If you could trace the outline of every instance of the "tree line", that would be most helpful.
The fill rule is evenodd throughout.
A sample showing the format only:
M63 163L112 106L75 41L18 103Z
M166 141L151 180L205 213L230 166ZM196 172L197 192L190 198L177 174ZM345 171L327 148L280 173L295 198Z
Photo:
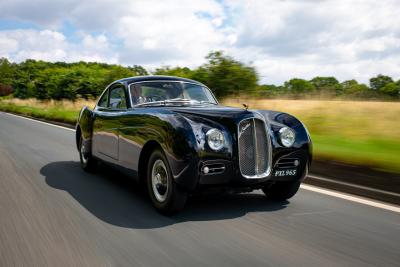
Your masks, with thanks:
M400 80L395 81L391 77L384 75L378 75L370 79L368 84L358 83L355 79L340 82L334 77L316 77L310 80L295 78L289 80L280 85L260 84L258 75L255 68L238 61L218 50L207 55L205 64L193 69L186 67L172 67L166 66L155 69L151 74L157 75L170 75L193 79L203 83L213 90L217 97L222 98L232 96L245 96L271 98L294 98L315 97L334 98L379 99L396 100L400 99ZM56 62L54 63L29 59L20 63L14 63L4 58L0 58L0 96L11 95L18 98L59 99L95 98L103 91L106 86L115 80L127 77L150 74L148 70L139 65L125 66L83 61L74 63Z

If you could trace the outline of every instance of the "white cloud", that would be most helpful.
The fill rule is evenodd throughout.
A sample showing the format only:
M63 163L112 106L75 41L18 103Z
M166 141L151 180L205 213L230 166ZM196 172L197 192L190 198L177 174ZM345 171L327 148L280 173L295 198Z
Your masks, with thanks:
M88 35L83 35L81 43L75 44L68 41L62 33L50 30L44 30L40 31L36 30L9 30L7 31L0 31L0 57L6 56L18 62L22 61L29 58L33 59L51 61L78 61L82 60L89 61L98 61L116 63L118 58L109 50L108 39L103 35L96 36Z
M5 56L18 61L28 58L71 61L82 60L95 60L105 62L127 64L139 64L152 68L163 65L197 66L204 62L204 57L210 50L222 50L244 62L254 64L263 82L280 83L292 77L309 78L319 75L331 75L343 79L355 78L365 82L372 76L381 73L400 79L400 6L397 0L357 0L353 1L341 0L314 1L310 0L227 0L223 1L211 0L195 0L189 1L167 0L163 1L147 0L132 1L128 0L100 0L95 2L87 0L68 0L62 1L40 0L32 2L16 0L0 2L0 19L31 22L42 30L14 29L0 32L0 56ZM72 25L78 30L74 34L64 32L65 23Z
M244 60L252 61L262 76L263 81L274 83L280 83L292 77L311 78L318 75L337 76L340 80L355 78L367 83L369 77L381 73L389 74L396 78L400 78L400 16L400 6L397 1L393 0L374 1L370 0L362 1L296 1L292 0L280 1L256 1L230 1L230 3L239 13L234 21L236 33L238 37L237 45L228 51Z
M0 55L2 55L8 57L9 57L10 53L15 52L18 48L18 42L15 40L11 38L5 37L1 38L0 39Z
M218 28L223 18L223 10L221 6L213 1L207 1L195 0L193 1L179 4L175 1L141 1L133 2L126 7L129 12L122 16L115 30L116 34L123 42L126 49L121 54L121 62L128 63L135 63L139 61L143 64L150 65L159 66L163 64L182 64L190 66L200 65L204 60L204 56L212 49L223 49L223 45L227 36L221 31Z

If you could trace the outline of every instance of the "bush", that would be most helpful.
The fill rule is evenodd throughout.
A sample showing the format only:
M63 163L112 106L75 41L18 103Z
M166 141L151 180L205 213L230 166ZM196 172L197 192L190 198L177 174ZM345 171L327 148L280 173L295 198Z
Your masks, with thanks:
M13 90L11 86L10 85L0 84L0 96L7 96L12 94Z

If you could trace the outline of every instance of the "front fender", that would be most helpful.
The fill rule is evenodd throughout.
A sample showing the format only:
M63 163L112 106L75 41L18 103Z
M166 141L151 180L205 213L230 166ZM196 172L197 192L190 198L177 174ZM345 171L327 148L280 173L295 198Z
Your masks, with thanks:
M272 144L274 148L274 153L273 158L274 164L278 159L283 157L288 156L292 153L297 150L307 155L308 168L310 167L312 160L312 141L309 133L305 125L299 120L294 116L283 112L264 110L257 110L257 112L263 115L271 130L272 136ZM283 126L287 126L294 130L296 135L296 140L292 147L288 148L284 147L280 144L279 137L279 131Z
M196 161L198 148L193 130L189 123L180 115L161 109L154 109L144 110L138 109L132 111L124 117L120 118L121 126L119 131L120 139L120 143L125 147L119 148L128 152L124 155L136 155L131 158L140 158L147 153L144 149L148 143L156 143L160 145L166 156L172 171L173 176L178 183L185 183L185 187L190 188L197 182L191 174L196 168L193 167ZM139 165L139 160L134 160L133 167L136 170L142 169ZM140 164L148 164L142 162ZM127 157L125 160L129 160Z

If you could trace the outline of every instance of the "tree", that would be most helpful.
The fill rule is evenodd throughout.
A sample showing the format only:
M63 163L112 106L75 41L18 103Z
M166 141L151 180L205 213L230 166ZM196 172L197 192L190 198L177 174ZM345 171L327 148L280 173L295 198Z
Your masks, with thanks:
M2 84L0 82L0 96L7 96L11 94L12 94L13 91L11 86L10 85Z
M297 95L300 94L307 94L311 93L316 90L315 89L314 85L307 81L303 79L294 78L284 83L284 86L288 93Z
M135 72L127 68L125 68L121 66L113 66L108 72L104 78L104 87L116 80L128 77L137 76Z
M399 97L400 91L400 82L395 83L393 82L391 83L387 83L385 86L381 87L379 91L382 93L391 97Z
M278 86L271 84L265 84L257 87L253 95L256 97L266 98L267 97L277 97L286 93L287 93L286 88L282 86Z
M159 75L175 76L180 77L192 79L194 72L195 71L193 71L187 67L174 67L172 68L168 66L163 66L165 67L158 68L156 69L154 74Z
M320 77L318 76L309 81L316 89L316 90L334 94L338 95L342 94L343 90L343 88L336 78L334 77Z
M334 77L316 77L309 81L295 78L287 81L282 85L259 85L257 73L253 67L238 61L220 51L208 53L206 63L196 68L180 67L163 67L155 69L155 74L184 77L199 81L210 87L218 97L227 97L233 95L248 95L254 97L280 97L289 94L296 96L312 95L318 92L324 92L324 97L334 97L340 95L348 96L353 98L374 99L400 99L400 81L394 82L390 76L378 75L370 79L371 88L364 84L360 84L355 80L348 80L341 83ZM5 58L0 58L0 96L11 93L16 97L20 98L59 99L93 98L99 96L106 86L115 80L127 77L148 74L145 68L138 65L125 66L83 61L73 63L59 62L54 63L29 59L20 63L13 63Z
M370 81L370 85L371 89L378 91L386 85L390 83L393 83L393 79L391 77L379 74L375 77L372 78L368 81Z
M11 86L10 85L12 84L14 69L13 64L12 64L5 58L0 58L0 84L7 85Z
M147 75L149 74L147 70L141 66L137 65L133 65L135 66L129 67L127 68L134 73L135 73L135 76L142 76Z
M352 79L353 80L348 80L341 83L341 85L343 89L343 93L346 95L350 95L359 97L364 95L367 94L370 89L364 84L359 84L356 80Z
M197 75L204 78L207 80L199 80L211 88L217 97L225 97L229 95L237 95L253 91L257 87L258 77L254 67L244 65L244 64L228 56L224 55L222 51L212 52L205 58L209 61L198 70L203 72L201 76Z

